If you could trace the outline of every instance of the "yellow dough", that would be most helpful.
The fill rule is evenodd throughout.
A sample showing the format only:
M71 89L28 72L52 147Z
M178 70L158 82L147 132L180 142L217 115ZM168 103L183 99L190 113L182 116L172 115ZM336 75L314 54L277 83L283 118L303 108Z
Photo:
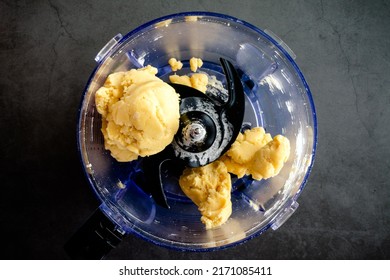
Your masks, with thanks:
M183 65L183 63L174 58L170 58L168 62L171 67L172 71L176 71L182 69Z
M236 140L232 145L230 149L228 150L227 155L235 160L238 164L244 164L251 160L255 152L264 146L272 140L271 134L265 133L264 128L260 127L255 127L251 129L239 134Z
M208 77L206 74L196 73L191 75L190 79L192 87L204 93L206 92L207 88L208 81Z
M180 187L183 191L197 206L202 216L201 220L205 225L207 230L208 229L214 228L226 222L226 221L230 216L232 211L231 194L231 178L225 165L221 161L216 161L205 166L194 168L186 168L179 180Z
M220 160L224 162L229 172L236 175L240 178L246 175L252 175L252 178L258 180L270 178L278 174L290 155L290 144L288 139L281 135L277 135L272 139L270 134L266 133L262 127L256 127L246 131L245 130L244 134L240 133L236 140L228 151Z
M133 69L126 72L117 72L109 75L103 86L96 91L95 98L96 109L102 116L102 131L104 138L105 147L115 159L121 162L131 161L141 157L149 156L160 152L171 143L179 127L180 110L179 105L179 96L171 86L157 77L157 69L149 65L140 69ZM197 205L201 215L201 220L205 225L206 229L212 229L225 223L229 218L232 212L231 193L231 173L236 175L240 178L246 175L252 175L252 178L258 180L270 178L278 174L289 157L290 153L290 143L286 137L277 134L274 138L261 127L256 127L239 134L229 150L219 159L205 166L194 168L186 168L179 179L179 184L184 193ZM193 87L205 93L207 88L208 75L200 73L195 73L189 76L169 75L170 82ZM194 73L203 64L201 59L191 57L190 64L191 69ZM181 70L182 62L172 58L168 61L173 71Z
M175 75L170 75L169 78L170 82L187 86L192 87L192 86L191 82L190 77L185 75L181 76L174 74Z
M290 152L290 145L289 140L285 137L281 135L276 135L269 143L257 151L248 166L249 173L251 174L253 179L258 180L265 179L278 175L284 164L288 159Z
M198 68L199 68L203 65L203 61L199 58L192 57L190 60L190 68L192 72L196 72Z
M198 16L185 16L185 21L188 22L196 22L198 20Z
M206 92L208 83L208 75L201 73L195 73L190 76L185 75L181 76L175 74L169 76L170 82L183 85L192 87L204 93ZM203 61L199 58L192 57L190 60L190 67L191 71L196 72L198 68L203 65ZM176 71L181 69L183 65L179 60L178 62L175 58L171 58L168 62L170 64L172 71Z
M161 151L172 142L173 138L179 127L179 96L172 87L155 76L158 69L148 66L140 69L135 69L125 72L120 72L109 75L104 84L96 93L95 98L96 107L98 111L102 116L102 132L104 136L105 144L105 148L111 151L111 155L119 161L131 161L136 159L140 156L143 157L155 154Z
M236 175L240 178L246 175L252 175L253 179L258 180L270 178L278 174L290 155L290 146L289 141L285 136L277 135L273 138L261 127L256 127L239 134L236 140L228 151L219 159L205 166L196 168L186 168L179 180L180 187L183 191L197 206L202 216L201 221L206 225L206 229L210 229L222 225L230 217L232 210L232 205L230 199L231 183L230 172Z
M183 85L192 87L204 93L206 92L207 88L208 81L208 77L206 74L196 73L190 76L190 77L185 75L181 76L174 74L176 75L171 75L169 76L170 82Z

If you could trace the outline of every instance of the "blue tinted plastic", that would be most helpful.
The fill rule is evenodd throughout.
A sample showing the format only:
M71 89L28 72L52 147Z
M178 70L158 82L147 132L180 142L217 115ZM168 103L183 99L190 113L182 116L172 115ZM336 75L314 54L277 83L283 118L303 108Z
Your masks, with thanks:
M111 219L126 232L135 234L153 243L171 248L199 251L216 249L239 244L262 233L276 223L276 220L283 221L283 213L292 213L287 210L298 197L306 182L314 160L317 138L317 127L315 109L309 88L298 66L282 46L266 33L250 24L228 16L212 13L197 12L172 15L158 19L143 25L126 35L106 53L92 74L87 84L80 110L78 133L79 147L86 174L96 195L102 202L104 210ZM170 210L155 205L151 198L138 189L132 174L143 171L137 169L139 162L125 163L117 163L105 149L101 132L101 119L94 106L94 94L110 73L142 67L150 64L158 68L160 77L166 81L171 73L167 62L172 56L184 62L184 68L177 73L181 75L190 72L188 62L191 57L200 57L205 62L200 70L214 76L224 85L223 73L218 58L223 57L233 62L241 76L246 95L246 102L244 122L248 127L262 126L272 135L283 134L291 141L291 156L278 176L267 180L254 181L249 178L234 180L232 198L233 212L228 222L219 228L207 231L200 221L200 215L196 207L180 190L177 184L178 179L167 174L164 187L171 206Z

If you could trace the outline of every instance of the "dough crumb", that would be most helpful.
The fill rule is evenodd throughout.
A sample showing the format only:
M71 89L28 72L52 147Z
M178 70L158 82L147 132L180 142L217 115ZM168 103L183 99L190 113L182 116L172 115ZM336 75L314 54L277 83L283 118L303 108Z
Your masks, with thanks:
M203 63L202 59L193 57L190 60L190 68L192 72L196 72L198 68L200 68L203 64Z
M208 81L208 77L206 74L196 73L192 75L191 75L190 79L192 87L204 93L206 92L207 88Z
M185 16L185 21L188 22L196 22L198 20L198 16Z
M180 61L179 61L175 58L170 58L168 62L171 67L172 71L174 71L174 72L179 70L182 69L183 65L184 64Z
M170 75L169 78L170 82L187 86L192 87L191 81L189 77L185 75L181 76L174 74L175 75Z
M208 77L206 74L198 73L194 73L194 74L190 76L190 77L186 75L181 76L174 74L176 75L170 75L169 78L170 82L187 86L192 87L204 93L206 92L207 88L208 81Z

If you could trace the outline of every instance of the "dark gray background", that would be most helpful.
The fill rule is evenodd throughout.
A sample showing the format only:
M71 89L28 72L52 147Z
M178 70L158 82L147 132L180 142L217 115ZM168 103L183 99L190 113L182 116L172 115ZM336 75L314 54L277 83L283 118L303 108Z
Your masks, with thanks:
M273 1L145 1L57 1L10 1L0 0L0 145L1 149L0 188L0 230L1 234L0 255L1 259L68 259L62 246L71 235L88 217L98 205L84 177L76 148L76 129L77 111L84 87L95 65L93 58L103 45L117 33L125 34L145 22L172 13L188 11L209 11L222 13L237 17L263 29L270 29L284 40L297 55L297 62L310 85L318 114L319 142L315 164L307 185L299 200L300 206L295 214L277 231L270 231L240 246L220 251L205 253L184 253L155 246L131 235L108 255L108 259L328 259L382 259L390 257L390 151L389 147L390 99L390 7L387 1Z

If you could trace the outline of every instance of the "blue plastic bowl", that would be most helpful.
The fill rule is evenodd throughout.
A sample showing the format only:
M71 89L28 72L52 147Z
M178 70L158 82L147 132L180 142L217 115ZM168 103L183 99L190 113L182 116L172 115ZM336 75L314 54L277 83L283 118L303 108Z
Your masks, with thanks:
M229 16L213 13L196 12L171 15L157 19L143 25L124 36L118 34L108 43L96 57L97 65L88 82L82 100L78 128L78 142L83 166L91 186L101 203L100 210L114 223L117 231L135 234L153 243L175 249L199 251L216 249L239 244L262 233L269 228L276 229L291 216L298 206L297 199L305 185L314 160L317 138L317 129L315 109L309 88L300 70L294 61L295 55L282 41L269 32L265 32L254 26L241 20ZM219 228L207 230L200 221L200 214L196 207L180 190L177 184L177 178L167 175L164 182L165 189L171 209L166 209L155 204L152 198L139 189L131 178L133 173L140 172L139 161L128 163L118 163L105 148L101 131L101 118L95 108L94 95L110 73L145 66L149 64L159 69L158 76L166 80L171 71L167 61L172 57L179 59L185 64L180 74L189 72L188 60L192 57L199 57L205 62L201 69L224 83L223 71L219 64L219 58L223 57L233 62L241 76L246 95L245 123L252 126L263 126L270 135L282 134L290 140L291 148L290 158L283 168L279 175L267 180L254 181L249 178L234 180L232 196L233 211L229 220Z

